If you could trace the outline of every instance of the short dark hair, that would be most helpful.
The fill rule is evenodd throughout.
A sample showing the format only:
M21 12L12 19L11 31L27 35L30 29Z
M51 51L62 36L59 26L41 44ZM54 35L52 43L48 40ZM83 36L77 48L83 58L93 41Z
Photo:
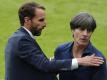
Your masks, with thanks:
M86 29L91 32L93 32L95 30L96 26L96 22L92 16L88 13L84 12L82 12L78 14L70 21L70 28L73 30L78 29L76 28Z
M25 25L24 24L24 19L25 17L29 17L31 20L35 15L35 8L39 8L45 10L45 8L39 4L34 2L30 2L23 4L19 9L18 13L21 26Z

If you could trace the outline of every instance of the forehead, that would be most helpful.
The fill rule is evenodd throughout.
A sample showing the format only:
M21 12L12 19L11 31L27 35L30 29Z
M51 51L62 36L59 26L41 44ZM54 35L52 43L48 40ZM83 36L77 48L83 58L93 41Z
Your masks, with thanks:
M43 9L37 8L35 10L35 14L37 18L41 17L41 18L45 17L45 11Z

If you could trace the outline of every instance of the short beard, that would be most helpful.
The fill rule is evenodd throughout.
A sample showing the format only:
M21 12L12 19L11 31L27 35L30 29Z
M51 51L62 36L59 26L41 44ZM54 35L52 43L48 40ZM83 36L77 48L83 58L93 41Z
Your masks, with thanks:
M36 28L32 27L31 28L31 32L33 35L34 36L40 36L41 35L41 31Z

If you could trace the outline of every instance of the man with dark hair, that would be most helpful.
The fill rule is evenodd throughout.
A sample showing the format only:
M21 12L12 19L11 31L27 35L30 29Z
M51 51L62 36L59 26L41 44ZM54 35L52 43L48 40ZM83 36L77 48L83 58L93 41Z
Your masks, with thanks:
M58 71L65 71L65 70L69 71L73 69L74 68L72 68L75 64L71 64L73 63L72 59L60 60L49 60L45 55L40 47L34 38L34 36L40 36L42 31L45 27L46 26L45 15L45 8L39 4L38 4L34 2L30 2L21 6L18 12L21 25L21 26L9 39L5 50L6 72L6 80L54 80L55 78L53 74L54 73L55 73ZM80 65L94 66L98 66L102 64L103 62L102 58L100 57L94 56L87 56L87 57L79 58L80 61L77 64ZM90 59L86 61L87 58L88 57ZM93 61L95 63L90 63ZM87 63L84 63L85 60ZM75 68L77 68L76 66Z
M73 37L74 41L72 42L66 43L61 45L56 49L55 54L55 59L57 60L70 59L77 58L81 58L86 56L95 55L103 58L104 62L103 64L97 67L88 66L84 65L78 67L80 68L67 72L63 72L59 73L59 80L106 80L106 61L102 53L91 44L90 39L90 38L92 34L96 28L96 22L93 17L90 14L83 12L78 14L71 20L70 25L70 29L71 29L73 33ZM86 63L89 58L87 57Z

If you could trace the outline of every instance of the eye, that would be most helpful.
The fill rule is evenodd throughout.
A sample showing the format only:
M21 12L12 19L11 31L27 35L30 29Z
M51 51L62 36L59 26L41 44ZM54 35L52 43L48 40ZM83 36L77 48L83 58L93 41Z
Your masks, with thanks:
M43 18L38 20L41 21L39 22L43 22L45 19Z
M80 31L84 31L86 29L82 28L79 28Z

